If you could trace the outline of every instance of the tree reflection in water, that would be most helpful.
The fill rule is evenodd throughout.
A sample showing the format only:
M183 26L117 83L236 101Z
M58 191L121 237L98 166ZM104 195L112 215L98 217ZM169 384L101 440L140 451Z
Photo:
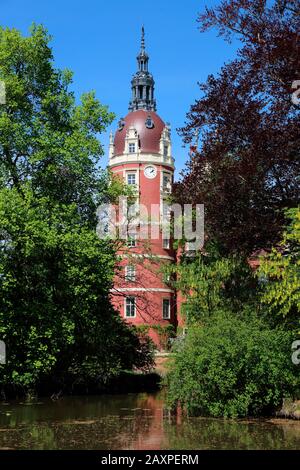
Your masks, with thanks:
M56 402L45 400L38 404L23 403L17 402L0 405L0 448L5 449L145 449L294 449L300 448L300 423L286 420L226 420L206 418L187 418L178 410L177 415L171 415L164 405L163 393L157 394L136 394L81 397L66 397Z

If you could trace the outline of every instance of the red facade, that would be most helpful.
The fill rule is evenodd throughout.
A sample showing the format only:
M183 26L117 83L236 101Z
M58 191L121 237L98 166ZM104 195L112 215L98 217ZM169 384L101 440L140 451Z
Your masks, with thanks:
M129 220L129 211L136 224L127 230L127 238L119 252L120 259L119 268L116 273L112 298L112 302L126 321L136 325L145 325L159 348L163 348L162 339L163 333L170 325L177 326L177 304L176 293L168 283L168 279L163 266L176 262L176 254L172 248L172 240L162 229L162 220L167 211L167 200L171 193L174 173L174 161L172 154L170 128L156 113L156 102L154 96L154 78L148 70L149 58L145 50L144 29L142 29L141 49L137 58L138 69L131 81L132 95L127 116L120 119L114 136L110 137L109 167L115 176L120 178L133 189L134 203L125 215L119 208L116 223L124 222L124 217ZM135 207L143 206L143 210L136 216Z
M120 250L119 254L122 258L115 279L114 289L112 297L113 303L123 318L136 325L148 325L149 333L159 347L163 347L160 337L164 326L177 324L176 313L176 296L174 291L168 283L168 278L164 271L165 264L174 263L176 259L171 240L163 237L162 228L160 224L166 199L170 194L173 180L174 164L171 155L170 129L162 121L155 112L138 110L128 114L123 123L123 128L117 130L113 141L111 138L110 159L110 168L114 175L122 179L133 188L136 198L134 202L145 207L149 215L149 219L140 220L135 229L136 242L128 234L129 244L124 239L124 245ZM147 128L145 121L150 118L152 128ZM140 239L141 230L149 236L144 239ZM155 233L151 235L151 226Z

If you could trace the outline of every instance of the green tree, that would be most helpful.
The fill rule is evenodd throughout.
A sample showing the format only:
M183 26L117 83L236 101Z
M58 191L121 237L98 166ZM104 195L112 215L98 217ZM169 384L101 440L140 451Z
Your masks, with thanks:
M262 260L258 274L258 276L264 280L263 287L262 301L268 305L270 311L277 314L282 318L287 318L295 321L299 327L300 296L300 207L287 211L287 214L290 219L290 223L284 233L281 243L275 248L274 248L269 256Z
M52 50L48 44L51 38L43 27L33 25L29 37L23 37L20 32L14 29L0 29L0 79L5 83L6 97L6 104L0 106L0 170L2 187L15 187L21 192L23 183L29 180L34 195L45 196L64 203L75 202L80 210L82 217L90 218L94 224L95 206L102 198L104 181L98 166L98 161L103 153L102 145L97 137L113 119L114 115L95 98L95 92L82 94L80 105L76 105L74 93L69 90L73 74L68 70L61 71L54 67Z
M147 367L152 360L148 342L125 324L111 307L109 296L116 258L115 245L97 238L96 231L96 210L100 202L114 198L122 189L119 183L110 185L110 176L99 170L98 161L103 152L98 136L113 119L113 114L95 98L94 93L86 93L81 99L81 104L76 104L74 95L69 90L72 75L70 71L62 71L55 69L47 32L40 26L33 26L30 36L24 37L16 30L0 29L0 78L6 85L6 103L0 107L0 337L6 342L8 359L6 365L0 367L0 380L4 389L18 388L27 391L39 387L41 383L56 383L62 386L72 383L93 381L102 384L124 369Z
M212 243L208 243L203 252L196 253L192 258L187 256L182 256L180 264L165 268L171 275L171 284L176 288L180 290L186 300L182 307L182 312L185 316L187 324L203 321L208 317L214 315L216 310L230 307L233 312L238 312L242 310L245 303L250 303L255 304L255 289L257 282L246 260L238 256L222 256L216 245Z

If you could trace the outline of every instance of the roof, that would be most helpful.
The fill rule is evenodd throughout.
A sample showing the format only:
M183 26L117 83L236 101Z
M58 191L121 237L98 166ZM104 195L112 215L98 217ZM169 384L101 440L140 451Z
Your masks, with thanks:
M143 153L159 153L160 147L160 140L165 124L159 116L154 111L138 110L129 113L124 119L124 125L119 128L116 132L114 141L115 147L114 154L119 155L123 154L125 146L125 139L127 131L130 127L134 127L139 135L139 141L140 151ZM146 125L146 121L149 116L152 121L152 127Z

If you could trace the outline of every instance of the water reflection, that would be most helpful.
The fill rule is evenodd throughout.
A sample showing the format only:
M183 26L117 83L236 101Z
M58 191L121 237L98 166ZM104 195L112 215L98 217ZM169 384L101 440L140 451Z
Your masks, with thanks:
M47 399L34 404L15 402L0 405L0 448L5 449L201 449L300 449L300 422L283 420L225 420L201 418L186 418L179 413L175 416L171 416L164 406L163 392L159 394L135 394L93 397L66 397L56 402Z

